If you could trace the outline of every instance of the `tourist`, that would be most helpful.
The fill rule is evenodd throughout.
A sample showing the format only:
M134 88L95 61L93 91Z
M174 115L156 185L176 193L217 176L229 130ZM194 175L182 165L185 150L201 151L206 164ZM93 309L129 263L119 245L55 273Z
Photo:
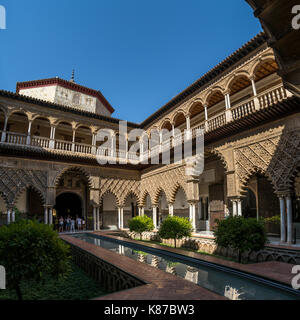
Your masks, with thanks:
M63 232L64 230L64 220L62 216L59 220L59 232Z
M82 222L82 230L85 230L85 219L83 217Z
M66 230L69 231L70 231L71 223L71 221L70 216L67 216L66 221Z
M70 232L75 232L75 220L73 216L71 219L71 225Z
M81 229L82 221L80 217L77 217L77 222L76 220L77 224L77 228L80 232Z

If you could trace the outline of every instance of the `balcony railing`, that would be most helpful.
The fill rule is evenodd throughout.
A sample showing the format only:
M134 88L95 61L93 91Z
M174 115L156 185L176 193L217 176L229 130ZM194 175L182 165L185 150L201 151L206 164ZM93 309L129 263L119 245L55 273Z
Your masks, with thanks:
M194 138L198 129L202 129L204 133L213 131L223 126L229 122L241 119L260 110L265 109L283 100L292 95L291 93L284 89L283 85L278 85L261 93L255 97L246 100L231 108L221 112L213 117L191 128L189 132L186 132L185 138L183 132L173 137L171 137L163 141L161 145L157 145L151 148L151 151L147 150L139 155L135 153L118 150L116 151L110 148L98 147L87 144L77 143L72 143L71 141L53 140L45 137L33 136L29 137L25 134L10 132L2 132L0 131L1 143L19 145L23 145L29 147L48 149L54 149L63 152L71 152L80 155L89 155L93 156L115 158L139 161L143 161L151 156L155 156L158 154L167 150L168 146L175 147L181 144L186 139Z

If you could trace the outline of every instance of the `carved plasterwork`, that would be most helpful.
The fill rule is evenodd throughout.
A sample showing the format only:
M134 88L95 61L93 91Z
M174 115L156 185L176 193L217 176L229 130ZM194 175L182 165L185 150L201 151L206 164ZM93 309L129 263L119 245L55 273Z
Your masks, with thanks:
M12 207L16 202L21 193L27 188L30 187L34 188L41 196L44 203L45 203L47 186L47 172L38 170L30 170L18 169L6 168L0 167L0 192L8 207Z

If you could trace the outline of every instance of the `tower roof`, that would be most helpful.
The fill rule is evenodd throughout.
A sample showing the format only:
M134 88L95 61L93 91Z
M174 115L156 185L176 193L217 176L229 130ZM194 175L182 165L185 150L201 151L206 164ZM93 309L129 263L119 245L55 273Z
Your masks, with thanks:
M79 92L88 95L93 96L99 99L110 113L113 113L115 110L110 104L100 91L94 90L78 84L74 82L65 80L58 77L54 77L56 78L52 78L36 80L23 82L17 82L16 88L16 92L18 95L20 90L25 89L43 87L57 85L64 87L64 88Z

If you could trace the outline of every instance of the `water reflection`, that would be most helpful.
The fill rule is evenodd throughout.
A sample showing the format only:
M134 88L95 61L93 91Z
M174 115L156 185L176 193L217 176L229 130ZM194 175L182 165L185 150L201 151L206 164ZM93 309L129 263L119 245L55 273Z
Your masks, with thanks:
M120 255L123 255L140 262L145 263L151 266L180 277L228 298L232 300L299 300L299 298L291 293L248 279L210 267L202 265L198 263L187 262L178 258L173 258L163 253L155 254L146 251L151 251L147 247L143 247L143 251L139 251L134 244L129 244L123 245L114 241L110 241L90 234L76 234L74 237L112 251Z

